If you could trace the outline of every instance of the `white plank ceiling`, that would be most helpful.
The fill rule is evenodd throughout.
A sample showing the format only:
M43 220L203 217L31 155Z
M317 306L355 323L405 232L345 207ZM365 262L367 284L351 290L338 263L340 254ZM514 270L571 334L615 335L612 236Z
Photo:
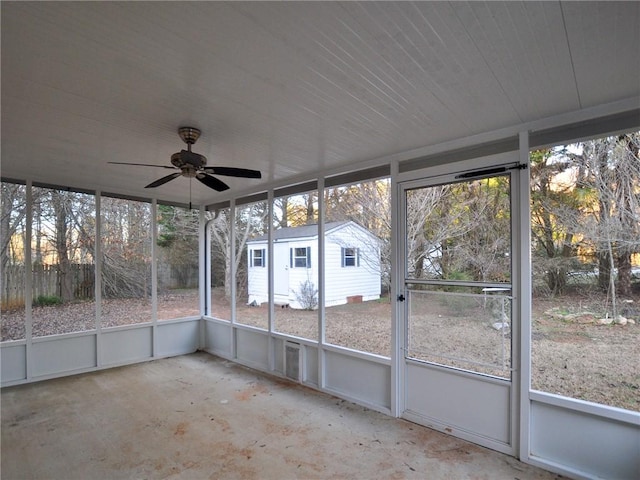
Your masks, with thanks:
M364 2L86 2L5 2L1 2L2 50L2 160L2 177L186 203L189 199L189 180L181 177L153 190L142 187L169 172L159 168L111 165L109 161L168 165L170 156L184 147L176 132L183 125L199 127L203 133L193 150L208 157L208 164L260 169L263 180L224 178L235 192L248 191L317 171L336 168L476 134L640 95L640 2ZM193 181L192 202L210 204L225 196Z

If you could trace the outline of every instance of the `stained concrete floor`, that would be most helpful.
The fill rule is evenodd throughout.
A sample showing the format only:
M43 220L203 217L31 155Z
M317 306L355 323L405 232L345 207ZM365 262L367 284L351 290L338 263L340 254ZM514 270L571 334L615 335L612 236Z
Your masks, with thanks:
M279 479L345 478L352 479L554 479L560 476L523 464L512 458L405 421L393 418L316 391L253 371L204 353L166 359L87 374L3 389L1 393L1 476L2 480L25 479Z

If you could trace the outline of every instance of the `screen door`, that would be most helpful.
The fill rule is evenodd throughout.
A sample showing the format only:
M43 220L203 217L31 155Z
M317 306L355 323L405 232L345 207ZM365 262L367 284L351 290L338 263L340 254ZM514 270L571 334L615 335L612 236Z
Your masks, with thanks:
M403 214L402 253L404 268L403 288L398 299L403 304L405 406L404 417L507 453L513 453L512 335L514 328L512 278L514 257L512 241L513 215L513 178L518 172L518 166L500 166L402 183L399 190Z

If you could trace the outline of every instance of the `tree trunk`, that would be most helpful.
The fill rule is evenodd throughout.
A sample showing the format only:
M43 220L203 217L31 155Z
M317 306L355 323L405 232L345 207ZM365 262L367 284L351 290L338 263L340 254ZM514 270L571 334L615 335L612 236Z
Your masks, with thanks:
M633 240L638 238L637 215L638 211L637 196L634 192L635 188L630 173L633 169L627 168L638 161L640 150L631 135L621 135L618 139L619 144L623 146L625 154L620 156L623 167L616 170L616 183L618 191L618 201L620 205L618 209L619 220L622 227L623 240L618 247L616 261L618 270L616 288L619 295L631 298L631 283L632 269L631 258L634 250Z
M68 215L66 201L66 192L52 192L52 202L55 214L56 236L55 244L58 263L58 288L59 295L63 302L69 302L73 300L71 264L68 253L67 239L68 233Z
M547 283L553 297L564 292L566 288L567 278L567 273L565 268L561 267L554 266L549 269L547 273Z
M233 280L231 274L232 258L233 256L231 251L230 244L225 246L227 254L225 256L225 298L230 299L231 297L231 288Z
M278 228L284 228L288 227L288 221L289 223L288 216L289 212L288 211L288 199L285 197L281 199L281 204L282 214L281 219L279 223Z
M604 292L608 292L610 285L610 278L612 273L610 265L611 265L611 260L609 255L607 251L601 251L597 253L598 261L598 287Z
M314 208L314 195L309 193L306 197L306 224L310 225L315 223Z
M631 276L632 270L631 257L631 253L625 253L623 254L619 254L617 258L617 265L618 271L616 288L618 295L625 297L631 297L632 294L631 289Z
M413 271L414 278L419 279L423 278L424 248L424 244L422 241L415 252L414 257L414 273Z

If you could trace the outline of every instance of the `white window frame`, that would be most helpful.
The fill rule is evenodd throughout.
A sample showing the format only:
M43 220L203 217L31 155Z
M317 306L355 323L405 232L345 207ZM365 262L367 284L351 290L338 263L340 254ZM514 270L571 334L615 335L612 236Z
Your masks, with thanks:
M359 248L355 247L341 247L341 267L360 267L360 253ZM351 250L351 254L347 253Z
M290 268L311 268L310 261L310 251L311 247L291 247L290 252ZM298 255L299 250L304 250L304 255ZM301 262L304 258L304 265L301 264Z
M259 268L266 266L266 248L251 248L250 251L250 267L254 267ZM259 255L255 254L259 253Z

